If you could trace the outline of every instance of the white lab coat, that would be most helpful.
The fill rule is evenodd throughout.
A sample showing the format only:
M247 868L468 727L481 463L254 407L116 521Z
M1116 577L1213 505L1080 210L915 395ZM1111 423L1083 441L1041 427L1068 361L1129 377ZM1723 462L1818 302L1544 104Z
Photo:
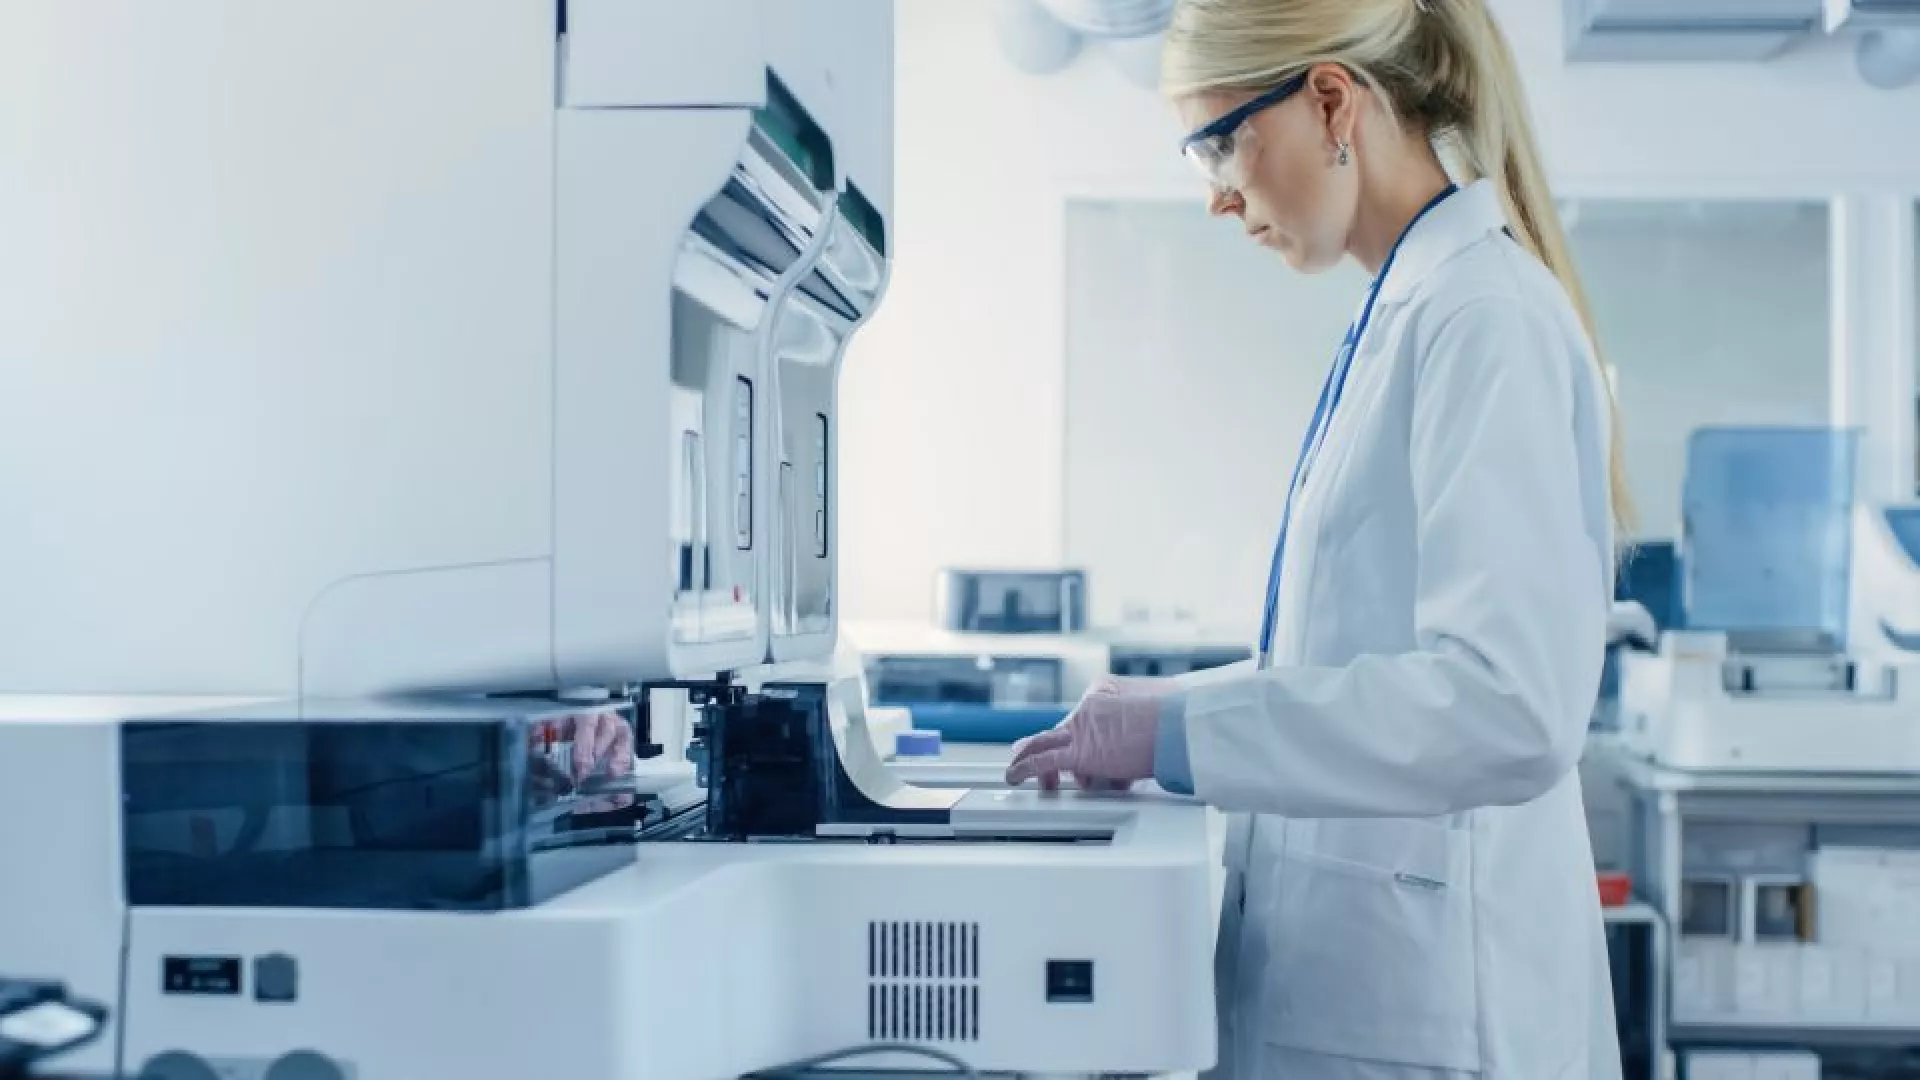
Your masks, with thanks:
M1409 233L1386 282L1320 453L1297 498L1284 564L1273 667L1198 679L1185 690L1186 737L1197 794L1230 814L1227 893L1218 964L1223 1076L1296 1080L1472 1075L1517 1080L1619 1077L1609 973L1576 765L1599 681L1612 582L1606 403L1587 337L1557 280L1509 237L1496 189L1483 181L1441 203Z

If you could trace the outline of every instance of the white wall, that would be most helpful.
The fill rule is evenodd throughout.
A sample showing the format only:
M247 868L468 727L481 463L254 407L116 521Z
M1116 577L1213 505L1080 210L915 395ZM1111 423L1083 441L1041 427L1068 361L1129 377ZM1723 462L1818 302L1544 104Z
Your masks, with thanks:
M1061 78L1029 79L1011 72L993 39L989 3L902 2L897 9L896 259L889 293L878 315L850 349L842 395L842 585L847 619L924 618L930 614L934 574L942 565L1056 565L1062 557L1063 205L1064 194L1100 174L1127 182L1161 164L1160 181L1185 179L1174 148L1181 132L1150 93L1129 84L1103 63L1084 63Z
M1365 273L1352 264L1316 278L1296 275L1267 251L1247 242L1238 223L1210 220L1193 200L1076 200L1068 206L1066 243L1065 476L1063 542L1066 559L1090 572L1091 615L1096 625L1111 625L1142 609L1151 623L1189 622L1232 641L1255 628L1290 473L1326 373L1365 283Z
M1288 473L1332 353L1364 285L1362 272L1350 265L1320 277L1303 278L1188 201L1077 199L1067 209L1063 544L1066 560L1090 572L1093 620L1109 626L1143 610L1152 622L1186 621L1231 636L1255 625ZM1824 424L1828 417L1828 214L1822 203L1624 201L1585 200L1571 217L1575 255L1582 267L1608 358L1617 368L1627 464L1643 537L1677 537L1688 436L1703 425Z
M991 3L902 3L897 10L897 260L891 293L875 322L852 348L844 390L843 517L845 614L852 620L926 617L936 568L955 563L1048 564L1064 556L1064 207L1069 196L1200 196L1173 148L1180 132L1155 94L1129 83L1095 54L1053 78L1020 77L1001 60L991 34ZM1521 57L1552 168L1564 192L1625 195L1814 194L1843 190L1920 189L1920 88L1887 94L1859 84L1844 43L1817 43L1767 65L1565 65L1558 4L1546 0L1493 0Z

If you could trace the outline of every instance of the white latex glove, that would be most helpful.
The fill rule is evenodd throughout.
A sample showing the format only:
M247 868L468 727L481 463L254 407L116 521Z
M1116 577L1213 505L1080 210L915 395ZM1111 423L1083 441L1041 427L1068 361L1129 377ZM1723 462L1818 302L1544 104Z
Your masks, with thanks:
M1095 682L1068 718L1056 727L1016 743L1005 781L1015 786L1036 778L1045 790L1057 789L1061 773L1071 774L1084 789L1123 789L1154 775L1154 760L1162 697L1173 688L1168 680L1105 676Z
M1659 632L1653 617L1643 605L1635 602L1615 602L1610 610L1608 621L1608 645L1626 645L1646 651L1658 651Z

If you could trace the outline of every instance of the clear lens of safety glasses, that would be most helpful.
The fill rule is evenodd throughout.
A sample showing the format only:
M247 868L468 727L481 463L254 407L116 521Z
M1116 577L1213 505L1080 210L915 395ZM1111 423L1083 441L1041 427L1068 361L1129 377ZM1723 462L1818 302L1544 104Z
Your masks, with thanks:
M1185 156L1214 190L1236 189L1239 181L1238 170L1235 166L1236 158L1236 137L1229 134L1199 139L1188 143L1183 148Z
M1258 113L1281 103L1300 91L1306 85L1307 77L1304 72L1255 97L1187 137L1181 144L1183 155L1192 161L1215 190L1238 190L1243 182L1241 163L1249 158L1255 148L1249 145L1253 135L1247 121Z

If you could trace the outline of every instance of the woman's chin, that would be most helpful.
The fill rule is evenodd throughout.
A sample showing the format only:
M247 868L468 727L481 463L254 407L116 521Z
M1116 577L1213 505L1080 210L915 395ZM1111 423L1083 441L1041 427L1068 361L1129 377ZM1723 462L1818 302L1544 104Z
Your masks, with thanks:
M1287 238L1282 238L1271 245L1283 258L1292 270L1302 274L1314 275L1326 272L1338 264L1342 255L1338 253L1331 255L1309 249Z

